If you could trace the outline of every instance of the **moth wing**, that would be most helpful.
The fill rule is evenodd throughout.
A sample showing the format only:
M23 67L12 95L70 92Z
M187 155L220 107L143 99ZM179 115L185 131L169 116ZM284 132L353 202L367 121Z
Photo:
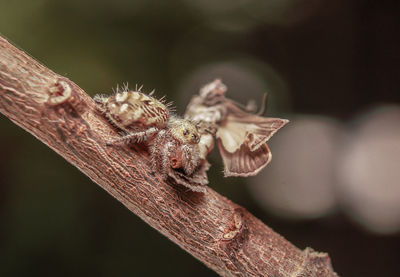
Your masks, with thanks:
M240 176L245 177L255 175L270 162L272 156L266 142L282 127L289 122L285 119L264 117L249 113L244 111L231 101L226 100L225 104L228 108L228 113L225 119L220 125L216 134L219 149L224 165L224 170L225 176Z
M254 151L265 144L278 130L288 123L288 120L284 119L276 118L271 118L251 115L249 118L240 118L240 120L244 122L248 127L246 139L246 143L248 144L251 151ZM252 124L247 124L247 120L251 120Z
M247 145L243 143L239 149L232 153L226 150L222 144L222 140L218 139L218 145L219 149L224 165L224 176L227 177L233 176L238 177L246 177L255 175L267 165L271 161L272 155L266 143L260 146L256 151L251 151Z
M255 151L263 145L282 127L289 121L285 119L263 117L242 112L244 114L228 113L225 121L220 125L216 134L217 138L221 139L222 144L226 150L232 153L238 150L242 144L246 144L251 151Z

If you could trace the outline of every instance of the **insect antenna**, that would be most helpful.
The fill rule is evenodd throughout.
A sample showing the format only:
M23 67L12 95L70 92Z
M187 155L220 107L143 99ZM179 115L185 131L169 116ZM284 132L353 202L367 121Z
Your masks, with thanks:
M254 113L255 109L256 111L255 103L250 101L246 104L248 105L244 105L232 99L229 99L230 102L235 105L247 112L252 112L256 115L263 115L266 110L266 105L268 94L269 93L264 93L262 99L261 105L259 111Z
M256 115L260 115L260 116L264 114L265 111L266 113L266 109L268 100L268 94L266 91L263 95L263 96L261 104L260 109L256 114Z
M236 106L248 112L252 110L252 109L248 107L248 105L249 104L245 105L232 99L229 99L227 100Z

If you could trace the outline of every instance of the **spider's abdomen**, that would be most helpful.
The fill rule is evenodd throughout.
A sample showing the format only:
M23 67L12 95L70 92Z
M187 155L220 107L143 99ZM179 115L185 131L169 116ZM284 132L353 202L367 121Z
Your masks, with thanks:
M159 129L162 129L166 127L169 119L169 110L165 104L155 98L137 91L121 91L109 97L96 98L96 101L101 105L104 112L111 122L124 131L140 131L145 130L151 127L155 127Z

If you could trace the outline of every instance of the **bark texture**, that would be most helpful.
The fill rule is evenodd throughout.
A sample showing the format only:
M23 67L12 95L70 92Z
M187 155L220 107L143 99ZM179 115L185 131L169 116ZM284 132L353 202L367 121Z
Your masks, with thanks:
M302 251L291 244L244 209L209 188L205 194L188 191L182 187L162 181L160 177L151 173L149 158L145 148L137 146L106 147L106 141L118 135L117 131L96 111L94 102L82 89L69 80L51 71L12 45L5 39L0 37L0 112L43 142L75 166L139 217L212 269L222 276L338 276L333 271L328 255L316 252L309 248Z

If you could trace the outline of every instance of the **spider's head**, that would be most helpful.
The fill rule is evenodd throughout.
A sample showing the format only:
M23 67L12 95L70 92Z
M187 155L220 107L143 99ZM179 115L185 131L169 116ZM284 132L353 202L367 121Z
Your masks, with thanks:
M175 118L171 118L170 127L172 135L174 138L183 144L198 144L200 140L200 135L196 126L194 123L188 120L184 119Z

